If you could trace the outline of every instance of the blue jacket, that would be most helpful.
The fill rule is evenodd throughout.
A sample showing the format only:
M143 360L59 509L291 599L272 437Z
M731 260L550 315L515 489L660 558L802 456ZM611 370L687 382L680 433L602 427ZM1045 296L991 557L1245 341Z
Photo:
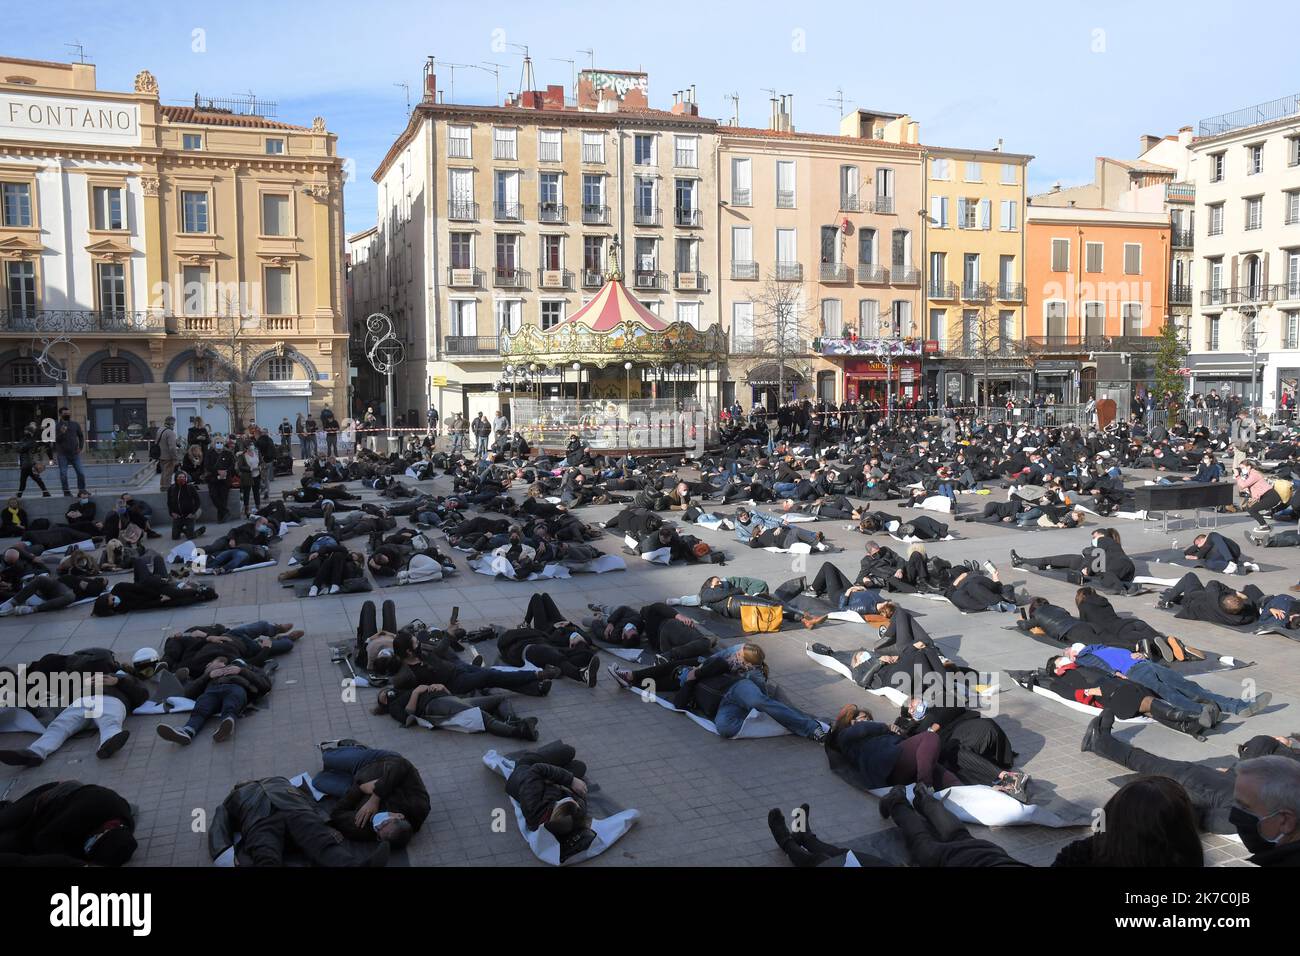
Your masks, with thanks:
M1101 670L1126 674L1138 660L1132 657L1132 653L1126 649L1095 644L1086 646L1077 656L1077 663Z
M754 535L781 526L782 519L764 512L756 510L750 510L751 520L748 524L743 524L737 520L735 524L735 536L738 541L748 543Z

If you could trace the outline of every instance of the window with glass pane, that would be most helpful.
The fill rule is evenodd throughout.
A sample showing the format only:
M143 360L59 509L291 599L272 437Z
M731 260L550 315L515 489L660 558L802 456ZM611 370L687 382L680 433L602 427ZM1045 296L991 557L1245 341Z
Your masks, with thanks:
M560 175L556 173L541 173L539 177L539 201L544 209L555 209L560 204Z
M1253 145L1248 148L1248 173L1252 175L1262 172L1262 165L1263 149L1262 145Z
M514 299L499 299L495 302L497 335L508 334L512 335L518 332L521 326L522 314L522 301Z
M839 338L843 335L841 303L838 299L823 299L821 305L822 335L829 338Z
M1219 317L1215 316L1209 318L1207 324L1207 345L1210 351L1218 350L1220 341L1220 322Z
M1284 348L1289 349L1295 349L1300 348L1300 313L1293 311L1284 312L1285 340Z
M1286 224L1291 225L1300 222L1300 190L1293 190L1285 193L1285 201L1286 215L1285 220Z
M181 191L182 220L182 232L187 233L207 233L209 229L208 206L208 193L201 191Z
M584 206L589 213L598 213L603 203L603 193L604 177L599 175L583 175L582 192Z
M1005 185L1013 185L1017 184L1017 166L1014 164L1002 164L1001 171L1001 183Z
M10 364L9 368L10 374L10 384L17 386L29 386L38 384L43 378L38 367L35 362L27 361L17 361Z
M639 165L651 165L655 163L654 149L655 137L650 134L636 134L634 142L634 164Z
M634 202L636 215L645 219L652 217L654 212L655 181L649 178L637 177L634 184Z
M124 224L122 198L122 189L118 187L93 187L95 229L100 230L123 230Z
M678 238L676 242L675 255L676 271L680 273L690 273L698 271L698 244L697 240Z
M557 271L562 269L562 237L553 235L541 236L542 268L547 271Z
M1222 234L1223 230L1223 221L1224 207L1222 203L1212 205L1208 207L1209 214L1208 235L1215 236Z
M463 232L449 233L449 251L451 268L460 270L473 268L472 241L472 234Z
M751 160L747 158L737 158L732 160L732 194L731 199L732 205L743 206L750 206L752 202L752 167Z
M6 262L6 281L7 305L12 317L31 316L36 310L35 264L28 261L12 261Z
M1248 230L1253 230L1261 228L1262 224L1262 199L1258 197L1246 199L1246 223L1245 228Z
M677 179L675 183L675 196L677 209L684 212L689 212L695 209L695 180Z
M603 133L583 131L582 136L582 161L588 163L604 163L604 138Z
M911 248L909 230L893 230L891 238L892 257L891 262L893 268L902 269L910 268L911 264L910 252Z
M121 263L98 263L97 267L100 311L110 313L125 313L126 307L125 265Z
M182 274L183 283L182 298L182 310L185 315L197 316L209 314L212 310L209 298L210 292L210 270L203 266L184 266Z
M693 136L676 136L675 141L675 165L686 168L695 168L697 164L697 138Z
M1225 154L1221 153L1210 155L1211 173L1211 181L1216 182L1220 181L1224 178L1225 160Z
M1122 307L1123 335L1128 336L1139 336L1143 334L1143 305L1139 303L1124 303Z
M124 360L105 360L99 364L98 373L100 384L110 385L115 384L130 384L131 378L130 374L131 366Z
M677 302L677 321L684 323L694 328L699 329L700 302Z
M1289 252L1287 263L1287 282L1286 299L1300 299L1300 252Z
M266 310L266 315L287 315L292 314L292 307L290 273L290 269L277 267L265 269L266 292L265 296Z
M561 130L539 130L538 137L539 161L546 162L559 162L561 158Z
M656 241L652 238L638 236L635 240L635 254L636 270L645 272L656 271Z
M448 158L471 158L471 131L469 126L451 126L448 130Z
M780 208L793 208L795 204L795 161L777 161L776 168L776 205Z
M512 270L517 268L518 237L511 234L498 234L496 238L495 246L496 258L496 267L500 270Z
M284 356L274 356L265 363L265 380L272 381L289 381L293 379L293 360Z
M0 196L2 196L3 223L4 227L19 228L30 227L32 223L32 213L30 187L29 183L2 183L0 187Z
M280 138L268 138L265 142L266 155L282 155L285 151L285 140Z
M516 146L517 138L515 129L494 128L494 159L503 160L517 160Z
M604 242L603 237L595 236L585 236L583 242L583 267L585 271L600 274L604 269Z
M858 237L858 260L860 264L874 264L876 257L876 244L877 234L875 229L864 228L859 230Z
M263 235L272 236L287 236L290 232L289 199L288 195L264 194L262 197Z
M540 308L541 324L542 330L548 330L559 324L563 318L564 303L560 301L543 301Z
M202 150L202 134L187 133L182 136L182 146L183 150L187 151Z

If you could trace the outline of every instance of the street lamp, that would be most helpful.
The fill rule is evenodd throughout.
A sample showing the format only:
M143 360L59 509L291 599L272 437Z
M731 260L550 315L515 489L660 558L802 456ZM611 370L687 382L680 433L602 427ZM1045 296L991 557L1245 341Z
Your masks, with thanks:
M631 401L630 380L630 372L633 367L633 363L629 361L624 362L625 376L625 394L629 402Z
M581 364L575 361L572 365L572 368L575 373L575 400L581 400Z

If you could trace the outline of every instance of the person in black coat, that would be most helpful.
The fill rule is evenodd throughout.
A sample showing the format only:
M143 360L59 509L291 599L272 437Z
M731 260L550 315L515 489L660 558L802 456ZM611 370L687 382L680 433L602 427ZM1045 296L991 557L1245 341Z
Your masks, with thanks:
M1251 862L1263 867L1300 866L1300 763L1275 754L1243 760L1237 765L1230 819L1247 849L1252 852Z
M195 528L195 521L201 510L201 503L197 489L192 486L187 472L183 470L176 472L174 481L167 494L167 503L172 525L171 540L178 540L183 536L189 540L206 532L206 526Z
M196 701L187 722L180 729L167 724L158 724L157 733L163 739L184 745L188 745L211 716L220 716L220 723L212 738L219 743L228 740L233 733L236 718L251 704L272 691L272 681L265 671L238 658L216 657L209 662L202 672L183 687L182 695Z
M1162 593L1156 604L1157 608L1177 607L1176 618L1205 621L1231 627L1253 624L1258 620L1261 606L1265 603L1265 595L1256 585L1248 585L1240 592L1214 579L1203 584L1194 572L1188 572L1171 588Z
M1131 593L1139 589L1132 584L1137 568L1122 548L1118 532L1111 528L1094 530L1092 547L1084 548L1080 555L1059 555L1040 558L1028 558L1020 556L1012 548L1011 561L1014 568L1026 566L1041 570L1064 569L1068 571L1067 580L1077 584L1089 583L1098 589L1113 593Z
M313 784L318 790L340 799L330 812L330 824L350 839L366 842L385 841L396 850L406 845L414 832L419 831L430 812L430 798L419 772L411 762L395 752L371 748L349 741L323 751L324 772L314 777Z
M895 723L908 737L921 733L936 733L940 742L940 763L952 771L964 784L988 786L1022 800L1027 800L1027 788L1031 778L1027 773L1012 769L1016 754L1007 735L997 722L968 707L953 705L931 706L921 697L911 697L901 708Z
M17 494L20 499L24 493L29 479L33 481L41 490L43 497L51 497L37 467L38 462L42 466L47 459L44 450L44 445L37 440L38 429L35 423L28 423L18 446L20 473L20 480Z
M130 806L124 798L109 788L72 781L56 781L38 786L17 800L0 802L0 862L10 865L123 866L138 846L133 835L134 821Z
M229 510L229 494L232 480L236 474L236 466L234 453L221 436L217 436L204 454L204 465L205 479L209 488L210 498L217 513L218 523L225 523Z
M575 748L557 741L534 752L527 752L516 757L514 768L505 784L506 793L518 804L530 832L544 827L561 843L561 860L590 846L595 837L587 807L586 764L577 758Z
M1127 783L1105 804L1104 811L1105 826L1092 835L1066 845L1058 854L1052 865L1056 867L1118 867L1132 868L1163 867L1200 867L1204 865L1203 849L1192 803L1182 786L1168 776L1139 777Z

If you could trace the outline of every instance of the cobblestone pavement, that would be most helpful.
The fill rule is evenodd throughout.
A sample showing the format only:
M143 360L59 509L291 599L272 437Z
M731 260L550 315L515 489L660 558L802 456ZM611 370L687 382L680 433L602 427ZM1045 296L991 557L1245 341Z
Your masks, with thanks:
M88 607L0 620L0 662L12 665L87 646L110 646L123 658L183 624L268 619L306 628L307 634L292 654L280 658L275 688L262 710L240 721L233 740L217 745L206 732L184 750L157 737L158 716L130 719L131 740L112 760L98 761L91 737L76 738L37 769L0 768L0 788L12 798L48 780L73 778L114 787L139 807L135 865L199 865L208 862L201 824L238 780L319 768L318 741L347 736L404 753L420 768L432 797L432 815L409 849L416 865L537 865L511 821L507 833L492 833L493 810L507 805L501 780L480 763L484 751L509 742L494 737L402 728L388 717L370 715L373 690L346 701L326 644L352 636L364 600L394 599L401 624L415 617L440 626L458 604L463 624L517 624L537 584L500 581L466 571L459 553L460 574L444 582L298 600L276 582L276 568L217 578L220 601L176 612L154 611L107 619L90 618ZM544 699L520 698L519 712L540 717L543 741L560 738L574 745L610 798L641 811L641 821L612 850L588 865L786 865L766 830L767 809L810 802L815 831L826 841L847 841L891 827L878 813L876 800L851 788L828 770L822 747L796 736L728 741L617 688L604 672L595 690L564 680ZM1199 678L1212 689L1236 695L1246 679L1275 694L1272 707L1249 721L1230 720L1202 744L1155 724L1119 731L1152 751L1182 760L1228 760L1250 735L1300 729L1293 707L1300 692L1300 646L1280 636L1253 637L1202 623L1176 622L1145 596L1114 599L1118 607L1161 622L1194 644L1259 662L1256 667ZM1121 768L1078 750L1087 716L1047 704L1017 687L1002 674L998 716L1028 772L1062 797L1090 807L1100 806L1114 791ZM1040 666L1046 657L1042 646L1006 629L1012 614L961 614L949 604L903 596L943 650L984 671ZM1029 533L988 525L954 524L962 539L930 545L931 552L952 560L993 559L1007 579L1069 607L1074 589L1062 580L1009 567L1008 550L1038 554L1073 552L1088 544L1088 529ZM588 602L635 604L695 592L712 567L656 567L631 558L628 571L543 582L563 610L579 617ZM806 631L761 636L774 678L800 707L826 718L848 701L888 714L882 702L806 658ZM815 575L823 556L791 556L739 549L728 533L699 532L734 556L721 573L758 576L775 585L799 574ZM1296 584L1299 550L1252 548L1241 534L1252 524L1246 516L1223 516L1220 526L1264 566L1249 579L1271 593ZM975 829L1033 865L1048 865L1060 846L1085 832L1030 827ZM1151 524L1118 520L1125 549L1136 557L1191 539L1191 531L1165 535ZM864 539L835 521L817 524L844 551L829 558L851 574L860 560ZM815 638L841 650L869 645L875 632L849 623L819 628ZM1228 864L1244 855L1239 843L1207 836L1208 861ZM617 507L584 508L583 520L604 520ZM0 747L22 746L28 738L0 734ZM281 553L310 532L310 527L292 531ZM609 535L598 546L617 554L621 541ZM446 478L422 484L445 490Z

